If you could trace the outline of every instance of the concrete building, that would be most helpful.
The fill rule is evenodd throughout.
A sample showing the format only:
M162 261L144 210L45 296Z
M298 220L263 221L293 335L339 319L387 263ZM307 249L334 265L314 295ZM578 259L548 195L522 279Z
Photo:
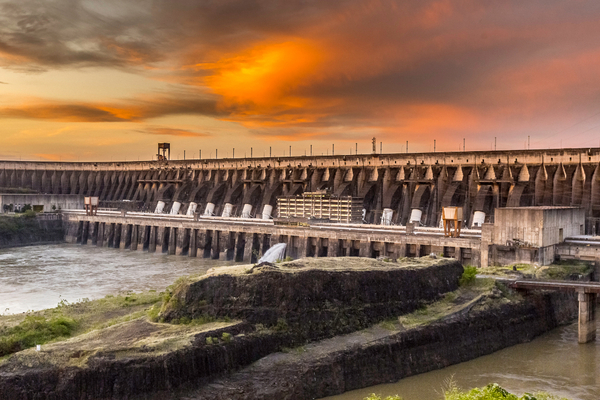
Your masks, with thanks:
M557 245L562 244L567 237L572 237L584 234L585 224L585 209L574 207L558 207L543 206L539 207L514 207L500 208L496 210L494 224L484 224L482 232L482 248L487 245L491 251L490 264L505 265L515 263L537 263L541 265L551 264L556 258Z

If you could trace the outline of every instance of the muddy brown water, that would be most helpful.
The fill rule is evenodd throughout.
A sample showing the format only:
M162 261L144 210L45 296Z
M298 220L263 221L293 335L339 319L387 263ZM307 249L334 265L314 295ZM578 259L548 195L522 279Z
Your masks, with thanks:
M62 299L72 302L84 298L93 299L120 292L154 289L162 290L180 276L203 273L210 268L233 264L227 262L197 258L177 257L160 254L65 244L36 246L0 250L0 313L16 313L53 307ZM361 400L372 392L385 396L399 394L406 400L434 400L444 398L441 394L447 381L452 378L457 385L466 389L495 382L515 393L546 391L574 400L600 400L600 341L582 345L577 344L577 325L573 324L552 331L528 343L519 345L464 363L404 379L398 382L370 387L326 398L328 400Z
M525 392L545 391L573 400L600 400L600 341L581 345L577 344L577 324L572 324L554 330L527 343L514 346L480 358L438 370L403 379L395 383L385 384L348 392L344 394L325 398L329 400L360 400L372 393L388 396L398 394L405 400L443 400L443 389L451 378L460 388L467 389L484 386L495 381L511 392L521 395Z

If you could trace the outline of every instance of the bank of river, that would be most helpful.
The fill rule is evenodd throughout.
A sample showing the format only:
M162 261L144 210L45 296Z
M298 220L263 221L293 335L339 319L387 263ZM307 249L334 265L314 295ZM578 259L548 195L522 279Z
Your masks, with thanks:
M73 302L84 298L95 299L107 295L127 291L137 291L153 289L161 290L172 283L180 276L203 273L212 267L232 264L229 262L199 258L175 257L157 253L136 252L123 250L66 244L48 245L0 249L0 314L11 314L54 307L62 300Z
M530 342L513 346L473 360L438 370L406 378L394 383L379 385L325 398L322 400L361 400L370 393L386 395L400 394L404 400L436 400L444 398L441 394L448 380L452 379L463 389L482 387L492 382L496 382L509 391L520 395L525 392L546 391L573 400L600 400L600 341L581 345L577 343L577 323L570 325L558 328L537 338Z
M56 245L0 250L0 306L14 312L52 307L62 298L72 301L85 297L94 298L129 290L161 289L172 283L178 276L202 273L211 267L229 264L224 262L100 248L64 244ZM406 400L429 400L440 399L444 381L453 375L456 382L465 389L496 382L513 392L546 390L567 397L572 400L590 400L600 398L600 385L597 368L600 361L600 346L596 343L577 345L575 324L563 328L559 328L528 343L511 347L474 360L439 370L403 379L397 383L371 387L328 398L339 400L362 400L368 393L399 394ZM373 361L364 357L364 369L369 368Z

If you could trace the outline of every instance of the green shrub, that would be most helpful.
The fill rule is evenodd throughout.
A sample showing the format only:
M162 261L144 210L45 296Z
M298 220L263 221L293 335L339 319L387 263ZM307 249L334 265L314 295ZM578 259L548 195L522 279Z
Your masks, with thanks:
M232 335L230 333L224 332L223 331L221 339L226 343L230 342L232 338Z
M212 345L213 343L212 337L206 337L206 339L205 340L207 345Z
M381 397L381 396L374 393L373 393L363 399L366 400L402 400L402 398L400 396L396 395L392 396L388 396L384 398Z
M464 269L462 276L459 281L459 284L462 286L469 284L474 281L477 274L477 268L473 266L465 266Z
M567 400L545 393L532 394L526 393L520 397L510 393L496 383L492 383L482 388L474 388L467 392L460 391L456 385L450 385L450 388L445 392L444 397L445 400Z
M278 332L287 331L288 329L288 325L286 320L282 318L277 319L277 323L273 329Z
M0 357L32 347L38 344L43 344L57 338L69 337L77 326L76 320L62 316L52 318L48 320L42 316L28 315L20 324L10 328L6 328L0 331Z

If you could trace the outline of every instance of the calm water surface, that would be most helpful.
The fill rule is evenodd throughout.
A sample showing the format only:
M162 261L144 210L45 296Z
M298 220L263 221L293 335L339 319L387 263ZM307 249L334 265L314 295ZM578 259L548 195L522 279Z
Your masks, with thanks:
M71 302L84 298L94 299L124 291L139 291L151 289L162 290L181 276L193 274L200 274L215 266L231 265L233 263L207 259L170 256L158 253L152 253L66 244L24 247L0 250L0 314L11 314L54 307L63 299Z
M495 382L512 392L521 395L525 392L547 391L572 400L600 400L600 342L594 342L582 345L577 344L577 324L556 329L528 343L514 346L480 358L443 369L403 379L396 383L380 385L326 398L330 400L359 400L371 393L381 394L385 396L399 394L405 400L441 400L445 382L451 378L463 389L483 386Z

